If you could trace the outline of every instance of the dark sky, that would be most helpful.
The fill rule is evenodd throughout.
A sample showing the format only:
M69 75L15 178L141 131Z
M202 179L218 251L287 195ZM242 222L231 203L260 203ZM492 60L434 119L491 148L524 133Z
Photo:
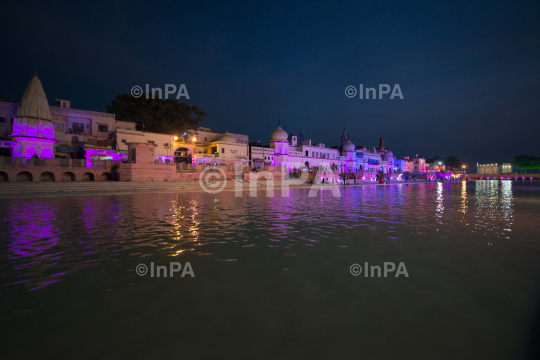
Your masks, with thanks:
M75 108L102 111L118 93L129 92L134 85L160 87L166 84L186 84L191 99L187 102L198 106L210 115L201 125L215 130L243 133L267 143L279 117L289 133L304 131L307 137L330 146L338 143L344 127L349 131L353 144L371 147L382 135L396 156L456 156L468 164L510 161L519 154L540 155L540 1L472 1L380 2L285 2L125 1L113 2L45 1L39 2L11 1L2 3L0 97L20 98L36 69L52 105L56 97L71 100ZM345 87L360 85L377 88L379 84L400 84L404 99L363 100L345 97Z

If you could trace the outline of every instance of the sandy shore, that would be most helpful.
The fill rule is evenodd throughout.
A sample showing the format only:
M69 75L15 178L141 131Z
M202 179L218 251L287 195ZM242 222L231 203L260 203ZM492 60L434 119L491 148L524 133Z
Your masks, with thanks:
M321 188L344 187L344 185L317 184L313 185L292 180L276 181L273 185L268 181L260 180L256 183L242 182L238 180L228 180L226 184L216 183L214 187L202 184L198 181L138 182L26 182L18 182L0 183L0 198L43 197L68 196L111 195L150 193L204 192L213 191L235 191L240 190L248 192L253 188L259 191L267 191L268 187L274 187L277 196L283 188L293 189L298 188ZM395 181L388 185L371 182L365 182L354 185L346 185L346 187L365 186L386 186L420 184L426 184L426 182L413 182Z

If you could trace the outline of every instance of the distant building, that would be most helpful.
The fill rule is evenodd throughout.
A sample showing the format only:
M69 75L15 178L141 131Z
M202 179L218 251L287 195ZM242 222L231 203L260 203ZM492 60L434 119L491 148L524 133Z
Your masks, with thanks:
M275 164L275 149L268 146L263 146L260 141L250 144L250 151L249 149L251 165L255 168L259 168L263 165L267 165L274 166Z
M195 164L227 164L238 163L244 165L249 165L249 139L248 135L227 132L223 133L213 132L208 128L200 128L196 131L191 131L186 135L187 139L195 140Z
M413 160L406 159L399 161L394 159L392 151L384 147L384 139L380 138L380 144L378 150L374 146L369 150L363 146L357 147L351 142L349 135L344 129L339 146L327 148L324 143L312 144L310 139L299 141L304 134L297 136L293 134L288 134L279 126L270 136L270 148L274 150L274 165L282 167L287 171L294 171L304 168L321 168L341 172L389 173L402 172L414 172L416 167L416 172L426 172L425 158L417 158ZM251 155L254 159L255 151L265 157L263 147L252 147Z
M477 174L509 174L513 173L513 167L511 163L503 163L501 164L495 163L493 164L477 164Z
M493 164L477 164L477 174L501 174L502 172L502 166L497 163Z

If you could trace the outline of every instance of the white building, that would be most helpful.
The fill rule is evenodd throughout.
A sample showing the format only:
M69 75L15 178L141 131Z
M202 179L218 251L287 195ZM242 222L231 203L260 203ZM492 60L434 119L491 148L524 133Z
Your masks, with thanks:
M319 143L312 145L311 139L303 140L303 132L300 136L289 135L279 126L271 135L270 148L274 150L275 155L273 165L282 167L287 171L296 171L301 168L314 168L331 169L338 172L344 172L387 173L391 173L395 171L393 152L383 147L383 139L381 139L381 145L378 151L374 146L370 151L363 147L357 149L353 143L349 140L348 134L344 131L341 141L340 146L331 148L326 147L324 143ZM252 160L255 152L261 153L265 148L252 147Z
M213 132L208 128L201 127L195 131L188 131L186 136L188 140L191 139L195 144L195 164L224 164L239 163L245 166L249 165L249 137L246 135L226 132L224 133Z

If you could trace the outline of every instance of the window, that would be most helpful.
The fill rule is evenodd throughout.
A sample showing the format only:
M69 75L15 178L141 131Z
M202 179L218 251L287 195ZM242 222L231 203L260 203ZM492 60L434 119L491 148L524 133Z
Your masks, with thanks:
M63 130L64 128L64 124L62 123L54 123L54 125L55 129L59 129Z
M98 125L98 132L108 132L108 126L106 125Z
M5 118L4 117L0 117L0 123L4 123L5 122Z
M126 143L126 139L121 139L122 144L123 143Z
M75 132L84 132L84 124L82 123L74 123L76 122L72 123L72 130Z
M309 155L308 156L308 151L305 151L305 156L308 157Z
M155 144L155 142L151 140L148 140L148 143L151 144Z
M223 147L222 149L222 153L225 153L225 149Z
M204 141L207 141L207 137L204 137Z

